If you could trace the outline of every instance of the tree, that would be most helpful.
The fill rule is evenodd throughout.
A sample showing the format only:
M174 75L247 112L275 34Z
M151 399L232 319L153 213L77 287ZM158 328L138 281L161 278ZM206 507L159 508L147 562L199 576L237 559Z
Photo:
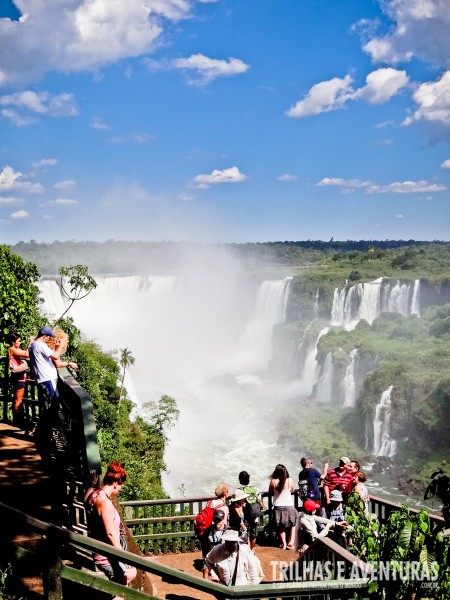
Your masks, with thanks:
M35 333L41 324L42 319L39 315L38 308L40 301L38 287L35 285L39 278L39 272L34 264L25 262L22 258L12 253L7 246L1 244L0 249L0 349L3 353L7 347L5 343L6 337L11 331L20 334L23 339Z
M75 265L68 267L60 267L59 270L60 279L56 281L60 289L63 297L71 303L57 320L56 323L58 323L70 309L75 301L85 298L91 291L97 287L97 284L95 280L88 272L88 267L85 265Z
M179 410L177 407L175 399L167 395L163 395L158 401L152 401L144 403L143 410L141 414L143 419L151 424L154 428L157 434L167 440L167 430L172 428L175 424L179 416Z
M121 401L123 395L124 389L124 381L127 368L135 363L135 359L131 352L127 347L123 349L119 350L120 356L119 362L122 368L122 372L120 388L118 408L118 412L119 414Z

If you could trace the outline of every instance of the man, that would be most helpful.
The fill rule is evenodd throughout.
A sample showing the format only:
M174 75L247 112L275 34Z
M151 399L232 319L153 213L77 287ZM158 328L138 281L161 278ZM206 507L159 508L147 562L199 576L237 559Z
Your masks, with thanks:
M335 489L342 491L345 491L353 485L353 476L350 472L351 466L351 462L349 458L344 455L340 460L337 468L329 470L325 478L323 487L327 505L330 505L330 493Z
M329 465L325 462L322 473L314 468L312 459L310 458L303 457L300 462L303 470L299 474L299 490L300 496L303 502L307 499L312 499L321 504L321 492L319 487L319 483L324 480L327 474Z
M227 528L225 511L218 509L214 513L212 523L204 532L200 539L202 550L202 555L204 559L212 548L222 543L222 537ZM203 578L207 578L210 573L209 572L205 561L203 569Z
M347 548L347 543L345 534L345 530L347 526L345 510L342 503L343 501L343 497L342 492L337 489L333 489L330 494L330 504L322 510L322 516L329 519L335 523L335 527L334 530L330 536L334 541L344 548Z
M54 397L58 397L57 384L58 375L57 368L65 367L69 366L74 369L78 368L77 364L73 362L60 361L60 357L63 349L57 342L57 349L53 350L46 344L50 339L58 337L49 326L45 326L40 329L37 338L29 345L29 354L32 370L47 404L50 404Z
M227 586L236 586L249 584L248 577L251 584L258 584L261 579L256 569L252 558L253 555L248 544L243 543L239 543L239 535L237 531L229 529L223 533L222 538L223 542L211 550L206 557L205 565L208 571L212 571L217 574L220 582Z

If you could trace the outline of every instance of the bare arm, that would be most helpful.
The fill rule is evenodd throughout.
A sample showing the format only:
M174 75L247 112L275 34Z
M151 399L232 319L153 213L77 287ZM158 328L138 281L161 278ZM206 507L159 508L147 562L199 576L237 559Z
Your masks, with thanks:
M9 355L11 359L14 355L15 356L22 358L29 358L29 356L28 351L13 347L9 349Z
M322 473L320 477L321 480L324 480L326 476L328 471L329 465L328 463L325 463L323 469Z

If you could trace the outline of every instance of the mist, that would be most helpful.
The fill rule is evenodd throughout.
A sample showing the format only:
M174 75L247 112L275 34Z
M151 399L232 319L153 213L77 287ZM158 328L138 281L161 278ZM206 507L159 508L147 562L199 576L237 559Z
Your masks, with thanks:
M170 439L165 458L168 470L164 475L164 487L171 496L180 495L180 489L188 495L212 493L218 482L225 481L233 488L238 485L237 477L240 470L248 470L259 489L267 489L269 475L278 461L297 467L298 459L286 449L278 446L279 432L276 425L285 402L299 395L297 384L270 379L267 368L270 362L272 330L275 324L284 321L290 278L267 280L249 273L225 247L212 249L191 248L180 257L175 274L98 277L93 273L99 286L87 298L75 303L69 313L86 336L96 341L107 351L129 348L136 362L129 370L126 382L128 392L138 412L145 402L158 399L164 394L174 397L181 414L177 424L169 433ZM44 280L40 284L48 315L58 316L64 311L64 302L54 280Z

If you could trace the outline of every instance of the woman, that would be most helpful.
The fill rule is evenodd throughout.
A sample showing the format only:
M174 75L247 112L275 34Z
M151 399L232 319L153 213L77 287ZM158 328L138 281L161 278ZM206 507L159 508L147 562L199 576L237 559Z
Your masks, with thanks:
M366 488L365 482L368 480L364 472L358 470L354 476L354 486L353 491L358 493L364 505L364 511L367 516L369 515L369 506L370 498L367 487Z
M244 507L249 494L240 489L237 489L231 501L229 518L230 528L238 531L241 539L246 542L248 541L248 536L247 527L245 523Z
M286 549L294 549L295 530L298 514L295 508L292 494L295 490L294 483L284 465L278 464L272 474L269 489L269 495L273 495L274 519L281 543L281 548ZM286 543L286 530L290 530L289 540Z
M13 417L13 425L19 427L23 427L24 422L23 401L27 376L26 374L26 370L16 373L11 369L10 371L10 375L14 390L14 397L12 409ZM8 349L8 360L19 368L23 360L29 358L28 351L22 350L20 347L21 341L20 337L13 333L9 335L11 345Z
M219 508L224 511L225 515L225 522L228 522L229 509L227 505L226 506L226 501L229 496L229 486L224 483L220 483L215 489L215 494L216 498L212 500L211 504L212 508L217 509Z
M126 473L120 463L116 462L109 465L103 481L103 487L93 491L87 500L88 504L91 509L91 533L92 537L109 544L119 549L126 549L125 529L118 512L111 499L119 493L126 480ZM137 572L135 568L98 554L94 554L94 562L99 569L106 574L108 578L122 584L127 585L136 578Z

